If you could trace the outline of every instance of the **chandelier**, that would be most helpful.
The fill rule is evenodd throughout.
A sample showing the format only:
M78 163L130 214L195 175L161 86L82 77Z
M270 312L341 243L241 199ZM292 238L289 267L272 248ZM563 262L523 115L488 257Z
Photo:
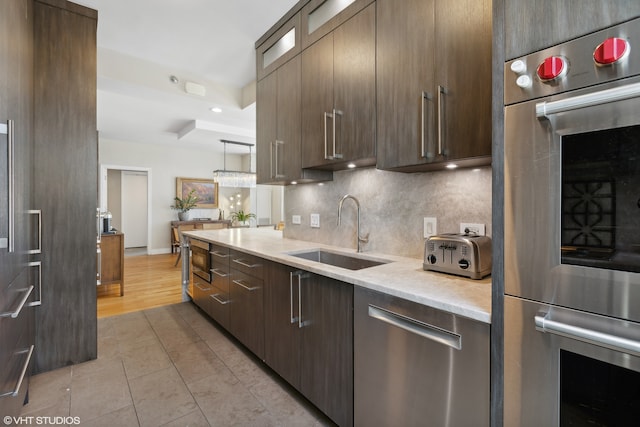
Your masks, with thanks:
M222 187L249 188L254 188L256 185L256 174L251 171L252 148L254 144L227 140L220 140L224 145L224 170L217 170L213 171L214 180ZM226 150L227 144L231 144L249 147L250 160L249 163L249 171L235 171L226 169Z

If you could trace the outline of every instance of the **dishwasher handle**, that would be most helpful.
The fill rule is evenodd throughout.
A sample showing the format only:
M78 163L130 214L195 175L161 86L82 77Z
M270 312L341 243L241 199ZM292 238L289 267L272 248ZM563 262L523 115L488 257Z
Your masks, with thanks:
M368 315L371 317L400 328L412 333L436 342L453 348L457 350L462 350L461 339L461 335L449 331L391 311L370 304L368 307Z

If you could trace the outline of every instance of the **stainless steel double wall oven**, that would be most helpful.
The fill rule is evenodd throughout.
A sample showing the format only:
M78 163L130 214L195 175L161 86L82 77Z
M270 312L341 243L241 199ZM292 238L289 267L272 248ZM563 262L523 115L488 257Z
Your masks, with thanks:
M507 62L505 66L505 379L504 426L615 426L638 425L640 418L640 20L634 20Z

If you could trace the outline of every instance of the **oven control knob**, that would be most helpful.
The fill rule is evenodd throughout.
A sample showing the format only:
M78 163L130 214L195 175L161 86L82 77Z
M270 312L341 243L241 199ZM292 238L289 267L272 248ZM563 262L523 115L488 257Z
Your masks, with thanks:
M566 75L568 66L564 58L557 56L552 56L547 58L538 66L537 70L537 74L541 81L545 82L549 82L557 80L563 77Z
M516 80L516 85L520 87L521 88L525 89L531 86L532 84L532 78L527 75L520 75Z
M611 37L602 42L594 51L593 56L595 62L600 65L607 65L616 63L621 61L627 57L629 53L629 45L627 41L621 38Z
M510 66L511 71L517 74L521 74L525 72L526 70L526 66L524 61L522 60L515 60Z

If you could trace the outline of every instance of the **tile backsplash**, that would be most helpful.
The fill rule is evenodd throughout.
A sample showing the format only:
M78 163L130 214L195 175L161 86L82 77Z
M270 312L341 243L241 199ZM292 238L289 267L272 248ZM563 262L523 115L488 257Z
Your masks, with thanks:
M352 200L346 200L342 207L341 225L337 226L339 200L347 193L359 199L361 236L369 234L369 242L362 246L363 252L372 251L417 258L422 258L424 248L423 217L437 217L437 233L458 232L460 222L480 223L486 225L486 234L491 236L491 167L476 169L418 173L404 173L383 171L372 168L335 172L333 183L286 186L284 196L285 224L284 237L356 249L356 203ZM320 215L320 228L310 228L310 217L311 213ZM292 224L292 215L300 215L301 224Z

